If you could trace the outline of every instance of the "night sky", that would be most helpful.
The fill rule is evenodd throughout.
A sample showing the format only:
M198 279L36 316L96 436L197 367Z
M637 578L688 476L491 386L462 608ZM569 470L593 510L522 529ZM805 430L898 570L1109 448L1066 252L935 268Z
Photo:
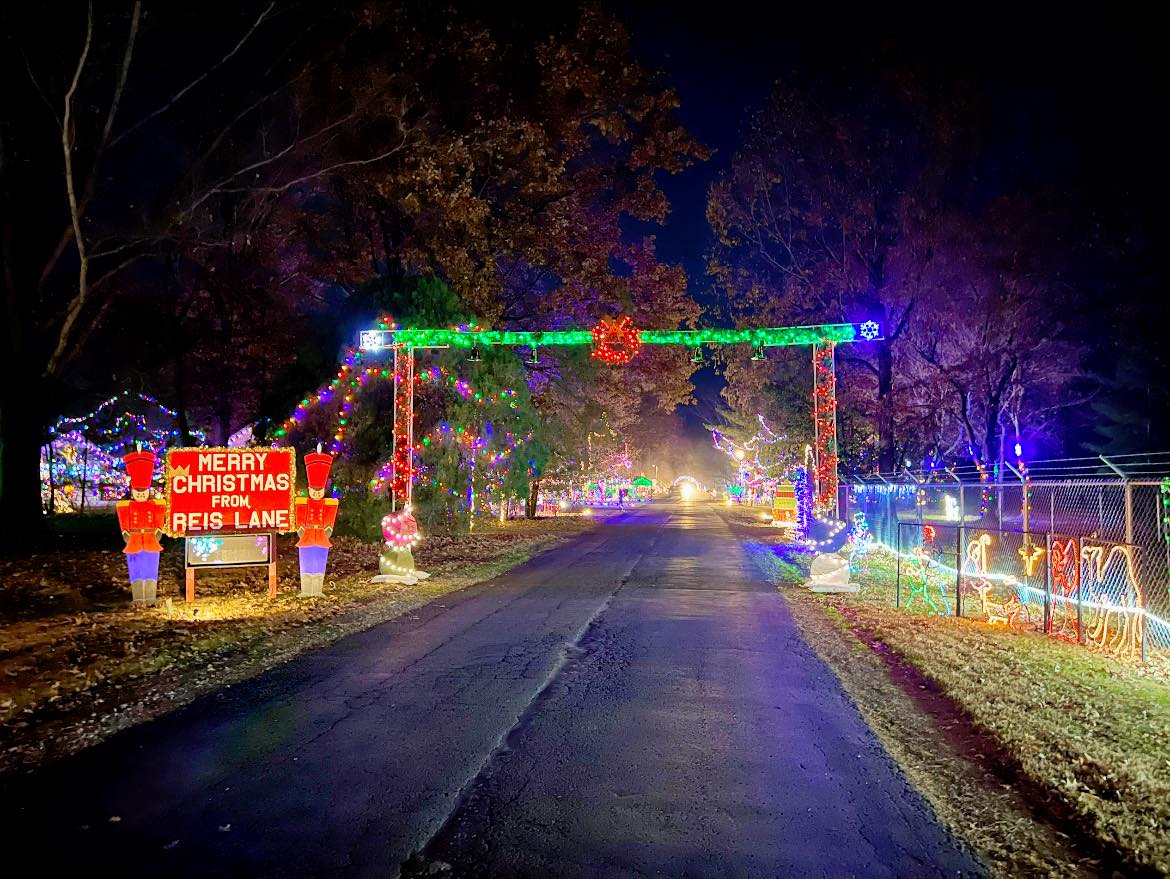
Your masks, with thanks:
M673 207L666 226L645 228L657 237L659 255L686 268L693 294L705 306L710 325L724 324L704 266L711 233L705 217L707 188L718 173L728 167L755 110L768 98L773 82L823 76L860 81L888 57L919 66L927 76L971 80L991 105L986 137L990 145L982 167L973 170L999 191L1070 188L1085 192L1088 200L1112 207L1159 243L1166 235L1161 215L1170 187L1161 152L1161 109L1170 105L1170 82L1158 60L1164 48L1154 29L1135 20L1079 19L1066 13L1031 17L981 6L966 18L955 18L951 11L919 16L864 15L834 7L825 14L795 13L783 3L764 8L736 0L685 9L676 3L623 2L618 9L632 30L635 52L678 91L683 122L714 154L710 160L661 181ZM712 417L722 382L709 367L695 376L698 406L683 411L692 432ZM1157 288L1166 289L1161 266Z

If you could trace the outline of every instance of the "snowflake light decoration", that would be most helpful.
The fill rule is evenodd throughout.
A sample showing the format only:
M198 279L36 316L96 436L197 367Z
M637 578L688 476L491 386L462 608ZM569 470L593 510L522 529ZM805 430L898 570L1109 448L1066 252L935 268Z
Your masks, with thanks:
M876 321L870 320L861 324L860 329L860 335L867 341L871 341L877 338L880 334L880 326Z

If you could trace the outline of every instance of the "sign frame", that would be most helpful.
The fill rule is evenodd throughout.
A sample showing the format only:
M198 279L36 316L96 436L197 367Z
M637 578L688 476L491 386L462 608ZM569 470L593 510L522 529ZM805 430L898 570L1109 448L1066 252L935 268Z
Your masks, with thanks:
M167 449L164 472L164 493L166 506L163 533L169 537L185 539L194 536L206 536L228 533L291 533L296 531L294 509L296 494L296 477L297 457L296 450L290 447L235 448L215 446L217 447L184 447ZM179 533L172 530L172 481L175 471L173 460L175 453L207 454L225 453L238 455L257 452L287 454L289 459L289 487L287 503L289 528L285 529L258 529L254 531L237 532L230 530L212 530L200 531L193 534L187 531Z
M215 569L225 569L251 567L268 567L268 598L275 598L277 594L277 532L268 532L211 532L217 537L245 537L254 538L258 536L266 537L268 541L268 561L258 562L240 562L215 565L191 565L188 560L188 542L194 538L184 536L185 600L188 605L195 602L196 571L204 568ZM201 537L209 535L197 535Z

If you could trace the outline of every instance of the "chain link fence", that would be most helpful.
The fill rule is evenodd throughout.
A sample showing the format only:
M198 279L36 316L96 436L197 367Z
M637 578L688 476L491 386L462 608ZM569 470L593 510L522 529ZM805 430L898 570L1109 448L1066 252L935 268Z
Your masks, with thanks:
M892 578L887 566L872 578L871 599L915 612L965 615L1017 629L1031 629L1126 656L1142 657L1152 650L1170 656L1170 542L1167 538L1165 498L1161 479L1127 477L1044 479L1026 477L1013 470L1016 480L966 480L948 471L949 481L880 478L843 484L840 499L842 519L864 518L877 547L894 560Z

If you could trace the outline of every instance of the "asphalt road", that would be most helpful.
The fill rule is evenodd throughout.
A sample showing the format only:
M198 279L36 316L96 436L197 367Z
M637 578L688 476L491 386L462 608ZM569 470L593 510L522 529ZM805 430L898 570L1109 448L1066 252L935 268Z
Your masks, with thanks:
M830 673L800 638L780 596L765 584L714 508L697 504L658 504L619 516L591 533L495 580L453 595L125 733L0 791L8 862L34 856L38 875L199 876L395 876L411 856L410 874L505 876L918 876L978 874L981 868L951 838L892 764Z

